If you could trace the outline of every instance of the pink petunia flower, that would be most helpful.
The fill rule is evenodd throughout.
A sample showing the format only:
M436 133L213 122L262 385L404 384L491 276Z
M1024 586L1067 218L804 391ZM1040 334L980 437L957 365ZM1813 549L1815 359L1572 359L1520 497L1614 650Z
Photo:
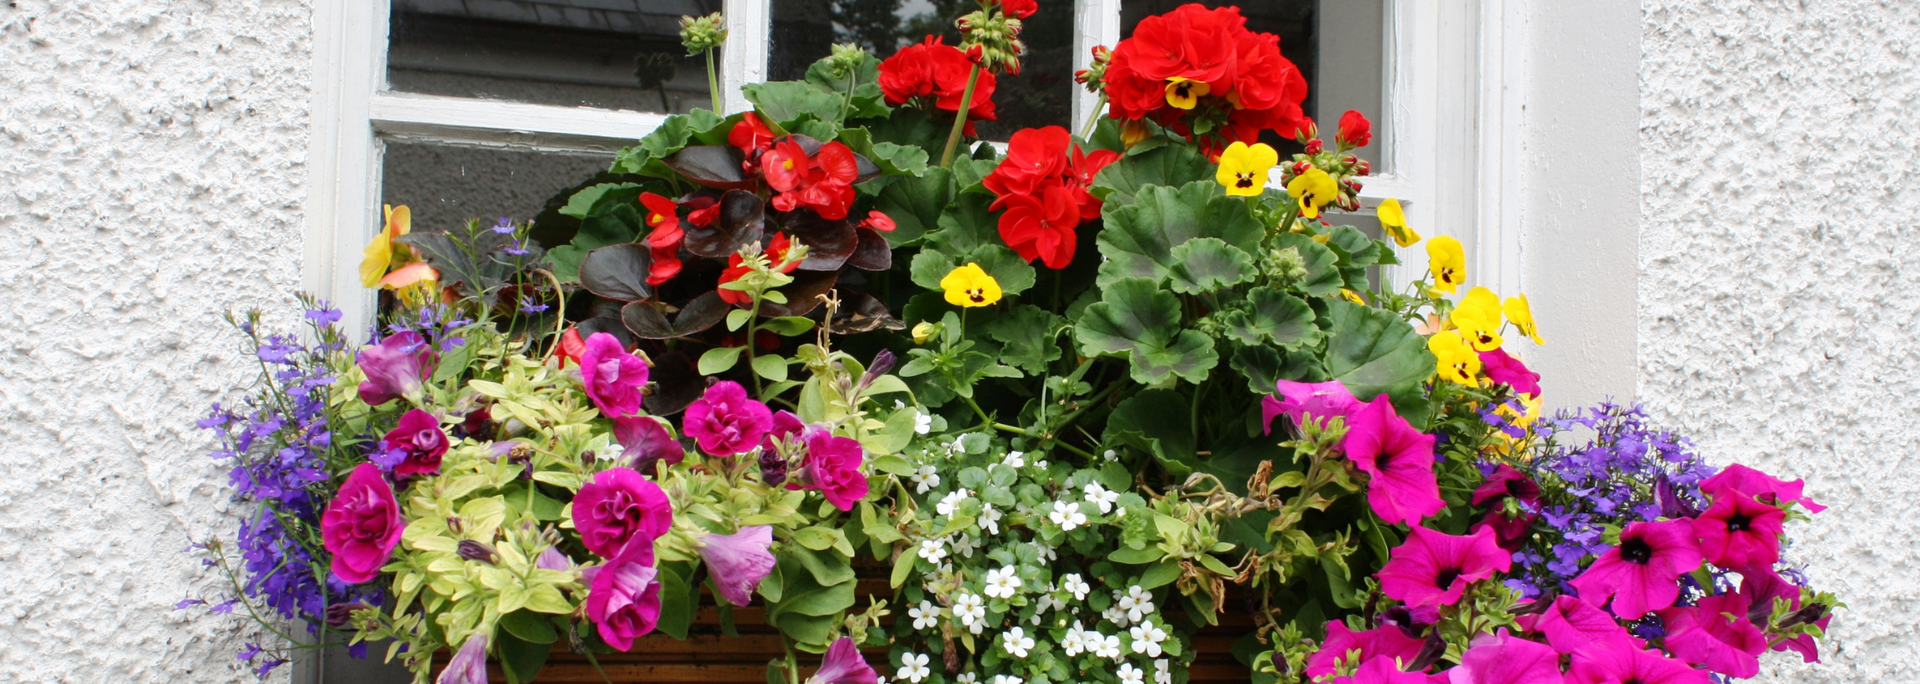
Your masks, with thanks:
M1570 582L1582 599L1598 605L1606 605L1610 598L1612 614L1625 619L1638 619L1650 611L1672 606L1679 593L1678 577L1699 567L1703 559L1689 520L1629 523L1621 533L1619 546L1608 550L1578 577Z
M1472 495L1472 505L1479 506L1490 502L1497 503L1504 497L1511 497L1529 504L1538 503L1541 493L1540 487L1530 478L1509 465L1501 464L1486 478L1481 486L1475 489Z
M759 444L771 425L772 414L766 405L749 397L742 385L729 381L721 381L710 386L701 398L689 405L683 418L683 433L695 439L701 451L714 456L728 456L749 451Z
M1468 536L1449 535L1423 527L1413 527L1406 541L1392 550L1390 559L1378 573L1382 590L1387 596L1412 606L1454 605L1470 583L1491 577L1495 571L1505 571L1511 568L1511 554L1500 548L1491 529L1483 528Z
M1757 626L1747 619L1749 606L1747 598L1738 593L1701 598L1694 607L1665 609L1658 612L1667 631L1664 643L1668 651L1681 660L1735 678L1749 678L1759 673L1758 656L1766 651L1769 642Z
M1503 349L1496 349L1478 352L1485 375L1492 381L1510 386L1516 393L1539 397L1542 391L1539 382L1541 374L1531 371L1517 358L1511 356Z
M330 569L343 581L352 584L364 583L376 578L403 534L405 523L391 487L374 464L362 463L352 470L322 516L321 524L323 545L333 556Z
M1318 678L1335 673L1344 666L1349 666L1380 658L1410 663L1417 658L1425 644L1423 640L1409 636L1398 627L1389 626L1358 632L1351 631L1342 620L1327 622L1327 635L1320 649L1308 658L1305 671L1310 678ZM1350 660L1346 657L1353 651L1359 651L1357 658Z
M1562 654L1572 654L1590 650L1609 652L1619 649L1640 647L1613 617L1594 605L1571 596L1562 595L1555 598L1548 609L1531 620L1531 628L1546 637L1548 644Z
M661 606L661 586L656 580L658 572L654 565L655 561L651 538L637 537L603 566L588 569L589 591L586 600L588 615L597 626L599 634L609 644L622 651L631 650L634 640L652 632L657 625Z
M1604 651L1594 650L1574 654L1565 680L1566 684L1712 684L1707 671L1693 668L1682 662L1667 657L1657 652L1646 650L1630 645L1616 645Z
M1383 521L1390 524L1403 523L1417 527L1422 519L1443 509L1446 503L1440 498L1434 467L1434 436L1420 432L1398 416L1386 396L1382 394L1350 417L1348 432L1343 442L1343 449L1356 466L1369 475L1369 504Z
M684 460L685 454L683 447L657 419L644 416L614 418L613 433L616 440L623 448L624 465L642 473L652 475L655 471L654 463L662 461L675 466Z
M848 511L869 493L869 482L860 469L864 461L864 448L857 440L833 435L822 426L809 426L803 434L806 442L806 454L802 463L803 481L797 484L807 489L819 490L828 501L841 511Z
M673 515L671 502L660 487L636 471L625 468L614 468L595 475L581 487L573 502L572 516L583 543L590 551L606 559L617 555L633 538L642 538L650 542L671 529Z
M586 341L580 364L581 379L587 395L606 417L615 418L637 415L641 411L644 400L644 388L648 382L650 371L648 365L639 357L627 352L617 337L608 333L594 333Z
M1366 405L1355 398L1342 383L1335 381L1319 383L1302 383L1280 379L1275 385L1280 397L1267 396L1262 398L1262 424L1267 433L1271 435L1271 424L1274 418L1283 414L1289 416L1297 426L1310 416L1323 424L1332 417L1348 418Z
M753 592L777 563L770 550L773 539L770 525L756 525L742 528L733 535L707 534L699 551L722 597L734 606L745 606L750 602Z
M1758 498L1764 503L1774 503L1783 504L1797 502L1814 514L1826 510L1826 506L1818 504L1803 494L1804 480L1784 481L1743 465L1733 464L1701 483L1700 488L1703 494L1717 498L1730 491L1738 492Z
M1758 501L1751 496L1732 490L1716 497L1710 507L1691 523L1699 540L1702 553L1714 565L1724 568L1770 567L1779 559L1779 543L1786 515L1785 510Z
M1360 665L1351 677L1341 677L1330 680L1327 684L1427 684L1429 677L1423 673L1403 671L1393 658L1380 657L1368 660Z
M1503 628L1498 635L1483 634L1473 639L1468 650L1462 655L1460 664L1450 670L1452 684L1562 684L1562 674L1559 667L1559 654L1550 646L1508 635Z
M383 436L382 445L389 457L400 457L391 470L398 476L408 476L437 473L440 468L442 458L449 447L449 440L441 428L439 420L431 414L419 409L412 409L402 416L394 428Z
M358 396L367 404L377 406L403 396L414 402L419 399L424 388L423 379L431 375L433 368L433 347L417 332L403 331L384 337L379 344L363 348L356 355L357 363L367 378L358 387Z
M435 684L487 684L488 680L486 664L489 635L484 632L476 632L470 636L450 660Z
M851 638L841 637L832 644L823 658L821 666L812 677L807 680L808 684L877 684L878 676L860 654L857 647Z

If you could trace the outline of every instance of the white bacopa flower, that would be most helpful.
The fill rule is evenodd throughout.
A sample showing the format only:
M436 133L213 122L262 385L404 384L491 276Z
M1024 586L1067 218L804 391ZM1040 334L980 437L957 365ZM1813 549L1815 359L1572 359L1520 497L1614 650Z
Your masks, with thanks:
M999 534L998 522L1002 519L1003 514L991 504L983 504L981 513L976 520L977 525L988 534L993 535Z
M994 675L993 684L1024 684L1024 680L1018 677L1007 675Z
M973 536L969 534L962 533L951 542L954 554L967 558L971 558L979 545Z
M915 410L915 433L925 435L929 433L932 425L932 418L931 414Z
M947 556L944 540L940 539L926 539L921 542L918 552L919 557L925 559L931 563L937 565Z
M924 494L939 486L941 480L934 465L922 465L911 479L916 487L916 493Z
M1145 616L1153 614L1156 610L1152 598L1151 593L1143 589L1138 585L1134 585L1129 588L1127 599L1131 599L1131 605L1126 608L1130 622L1140 623Z
M1036 550L1038 558L1045 561L1052 561L1057 560L1057 555L1053 546L1048 545L1038 540L1032 543Z
M1090 592L1091 588L1078 573L1071 573L1061 577L1060 590L1071 593L1077 601L1083 601Z
M1022 627L1014 626L1002 635L1003 646L1007 652L1017 658L1026 658L1030 649L1034 647L1035 640L1025 635Z
M1045 460L1037 460L1033 463L1035 467L1041 470L1047 470L1049 463Z
M1117 660L1122 658L1121 642L1117 635L1102 635L1095 632L1089 634L1089 649L1095 656Z
M1119 680L1123 684L1144 684L1145 672L1135 667L1130 663L1126 663L1121 665L1118 671Z
M1059 643L1066 656L1071 657L1077 656L1085 650L1085 643L1082 636L1082 630L1080 621L1075 621L1072 626L1066 632Z
M962 592L955 595L953 599L952 611L954 619L960 626L968 629L975 634L979 634L984 626L985 609L982 598L974 594Z
M1006 566L996 570L989 570L985 579L984 593L990 597L1009 599L1016 595L1021 587L1022 583L1015 566Z
M902 664L896 674L896 680L906 680L916 684L930 675L930 670L927 666L929 662L929 655L908 653L902 656ZM1132 684L1140 684L1136 682Z
M910 608L908 612L913 621L913 627L917 630L926 630L937 626L942 610L930 602L923 600L918 607Z
M1042 594L1036 603L1036 609L1030 620L1033 625L1040 625L1044 620L1043 613L1049 610L1067 607L1065 604L1057 600L1050 594Z
M976 684L977 680L976 674L972 672L959 674L956 678L956 682L959 684Z
M1003 464L1014 469L1019 469L1025 467L1024 452L1018 451L1010 451L1003 459Z
M1099 483L1091 482L1084 486L1085 501L1097 507L1102 514L1109 514L1119 498L1119 493L1108 490Z
M1164 659L1158 659L1154 661L1155 670L1154 675L1155 684L1172 684L1173 678L1170 669L1170 664L1168 660Z
M959 506L971 497L971 492L965 488L960 488L948 494L937 503L935 508L938 515L950 516L957 510Z
M1086 516L1080 512L1078 504L1061 501L1056 501L1053 510L1049 515L1049 520L1060 526L1063 531L1071 531L1086 524L1087 520Z
M947 450L952 454L956 454L964 453L965 450L962 436L956 436L951 443L947 446Z
M1116 452L1110 449L1103 452L1103 459L1109 462L1114 462L1118 460Z
M1140 653L1156 658L1160 656L1163 650L1160 644L1166 640L1167 636L1164 630L1150 622L1144 622L1129 631L1129 635L1132 639L1132 650L1136 653Z

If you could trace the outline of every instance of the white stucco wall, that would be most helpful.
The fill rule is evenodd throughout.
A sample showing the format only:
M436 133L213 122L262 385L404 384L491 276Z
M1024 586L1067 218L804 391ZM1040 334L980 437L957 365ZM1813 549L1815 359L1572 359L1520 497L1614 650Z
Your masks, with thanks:
M82 1L14 0L0 4L0 305L0 682L248 682L234 655L245 639L236 622L171 612L171 603L216 588L185 549L189 536L232 535L222 468L203 456L208 439L192 425L208 403L224 396L255 370L234 352L238 339L219 318L224 309L252 304L287 310L290 291L299 282L311 59L310 11L303 0Z
M1723 0L1676 2L1645 1L1640 96L1642 223L1639 250L1639 395L1664 422L1684 429L1715 462L1738 460L1782 475L1807 478L1809 493L1834 508L1789 530L1803 542L1788 555L1810 565L1811 576L1852 605L1836 618L1826 667L1807 667L1770 657L1766 675L1770 682L1920 682L1920 368L1920 118L1920 11L1909 1L1754 2Z

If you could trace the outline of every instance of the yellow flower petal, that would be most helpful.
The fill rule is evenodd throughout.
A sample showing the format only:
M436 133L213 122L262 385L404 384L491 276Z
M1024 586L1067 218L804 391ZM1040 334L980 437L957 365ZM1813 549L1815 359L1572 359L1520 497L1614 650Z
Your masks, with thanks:
M383 211L385 220L381 232L374 237L363 251L363 261L360 267L360 275L364 287L371 288L376 287L393 263L396 251L403 257L411 257L411 252L406 246L395 242L395 238L406 235L410 232L410 211L406 205L397 206L385 205Z
M1264 190L1270 170L1279 160L1277 150L1261 142L1250 146L1237 141L1229 145L1222 153L1216 173L1216 181L1223 186L1228 196L1259 196Z
M1434 289L1452 294L1466 280L1466 269L1463 247L1458 240L1450 236L1441 235L1428 241L1429 269L1435 284Z
M1505 300L1504 309L1507 319L1519 328L1521 332L1537 344L1544 345L1543 339L1539 336L1536 323L1532 315L1529 302L1523 293L1515 297Z
M1479 386L1480 382L1478 377L1482 367L1478 354L1457 331L1446 331L1434 335L1427 340L1429 349L1436 357L1436 373L1449 381L1465 385Z
M1121 129L1121 139L1124 147L1129 149L1150 136L1151 131L1144 120L1136 119L1127 122Z
M1002 299L1003 291L995 278L988 274L975 263L971 263L955 268L939 282L944 291L946 301L953 305L967 308L982 307L991 305Z
M1383 228L1395 241L1401 247L1407 247L1419 242L1422 238L1419 234L1408 227L1403 209L1397 199L1389 198L1381 202L1376 211L1377 217Z
M1168 79L1165 95L1168 104L1178 109L1191 110L1197 105L1198 98L1206 96L1210 93L1210 87L1206 82L1193 81L1180 77L1173 77Z
M425 262L416 262L395 270L379 280L379 285L389 289L399 289L425 281L438 281L438 272Z
M1304 173L1298 175L1288 183L1287 189L1289 195L1299 201L1301 215L1311 219L1319 217L1321 208L1338 199L1339 193L1339 185L1329 173L1317 168L1310 168Z

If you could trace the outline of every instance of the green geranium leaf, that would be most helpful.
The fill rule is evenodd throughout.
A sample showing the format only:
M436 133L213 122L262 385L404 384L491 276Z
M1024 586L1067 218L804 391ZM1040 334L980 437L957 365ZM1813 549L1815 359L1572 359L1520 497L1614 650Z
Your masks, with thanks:
M1176 478L1183 478L1192 472L1197 461L1194 433L1190 424L1191 404L1176 391L1151 388L1121 402L1109 418L1102 442L1125 444L1150 454Z
M1222 319L1228 336L1243 345L1258 346L1267 343L1293 348L1316 342L1322 333L1314 323L1315 316L1311 308L1304 300L1275 289L1261 287L1248 295L1249 309L1228 312Z
M584 188L570 197L566 205L559 209L559 213L576 218L585 218L602 199L612 192L616 198L624 196L624 201L631 201L638 196L641 186L634 183L603 183ZM632 195L626 195L625 191L631 191Z
M1345 284L1345 279L1339 268L1339 258L1331 249L1302 234L1288 233L1276 236L1272 248L1278 250L1295 249L1304 260L1307 274L1303 281L1295 284L1296 288L1312 296L1334 296Z
M1130 357L1132 379L1150 385L1177 376L1194 383L1203 382L1218 360L1212 339L1196 331L1179 329L1181 312L1179 300L1172 294L1162 290L1150 279L1130 278L1119 280L1106 288L1102 301L1087 307L1075 332L1085 355L1117 354Z
M927 171L928 152L920 148L885 142L874 142L869 131L862 128L849 128L838 131L838 140L850 149L874 162L886 175L907 175L918 176Z
M1380 256L1384 250L1380 244L1355 227L1343 225L1335 227L1329 232L1329 245L1338 248L1340 252L1345 254L1351 266L1369 266L1381 263Z
M842 120L843 98L800 81L777 81L742 85L742 93L766 119L777 123L791 132L805 118L826 122L837 123Z
M1031 305L1021 305L988 323L988 334L1003 345L999 359L1003 363L1020 368L1034 375L1045 373L1048 363L1060 358L1064 354L1053 333L1066 319Z
M916 240L938 227L942 213L952 198L951 174L946 168L928 168L921 177L896 179L881 190L875 202L875 208L889 216L896 224L896 230L884 234L890 245L897 247Z
M948 133L947 128L931 120L926 113L920 110L908 108L894 111L887 117L863 123L876 143L884 142L927 150L941 149Z
M1427 349L1425 341L1408 323L1393 313L1340 300L1330 300L1328 304L1330 336L1326 357L1327 369L1332 378L1341 381L1359 400L1368 401L1382 393L1403 397L1434 372L1435 359Z
M1166 186L1179 187L1202 179L1211 184L1216 167L1193 145L1168 145L1136 154L1130 154L1103 169L1095 178L1091 191L1108 202L1124 204L1133 202L1140 191L1149 186Z
M1217 238L1203 237L1190 240L1173 247L1170 251L1172 262L1169 271L1172 290L1184 294L1198 294L1219 290L1252 280L1257 273L1251 256Z
M962 158L955 161L952 168L957 187L963 192L987 195L991 200L991 191L985 189L981 182L986 176L991 174L998 165L998 161L994 159ZM985 150L992 150L992 146L987 146Z
M1246 378L1251 392L1257 395L1267 395L1275 392L1277 380L1288 380L1300 382L1324 382L1327 378L1324 367L1319 357L1310 351L1286 351L1266 346L1247 346L1236 350L1230 360L1231 367Z
M910 276L916 284L938 293L942 291L939 283L951 270L967 263L976 263L999 283L1005 296L1016 295L1032 287L1037 277L1035 269L1009 248L998 245L985 245L956 256L943 250L927 247L915 256L910 266Z
M1109 203L1104 206L1105 228L1097 237L1098 248L1108 261L1100 266L1096 283L1103 289L1120 278L1146 278L1158 282L1165 279L1177 260L1171 250L1194 239L1210 237L1245 252L1257 252L1265 229L1252 215L1245 202L1222 194L1218 185L1211 181L1189 183L1179 188L1152 186L1141 189L1133 204L1119 205Z

